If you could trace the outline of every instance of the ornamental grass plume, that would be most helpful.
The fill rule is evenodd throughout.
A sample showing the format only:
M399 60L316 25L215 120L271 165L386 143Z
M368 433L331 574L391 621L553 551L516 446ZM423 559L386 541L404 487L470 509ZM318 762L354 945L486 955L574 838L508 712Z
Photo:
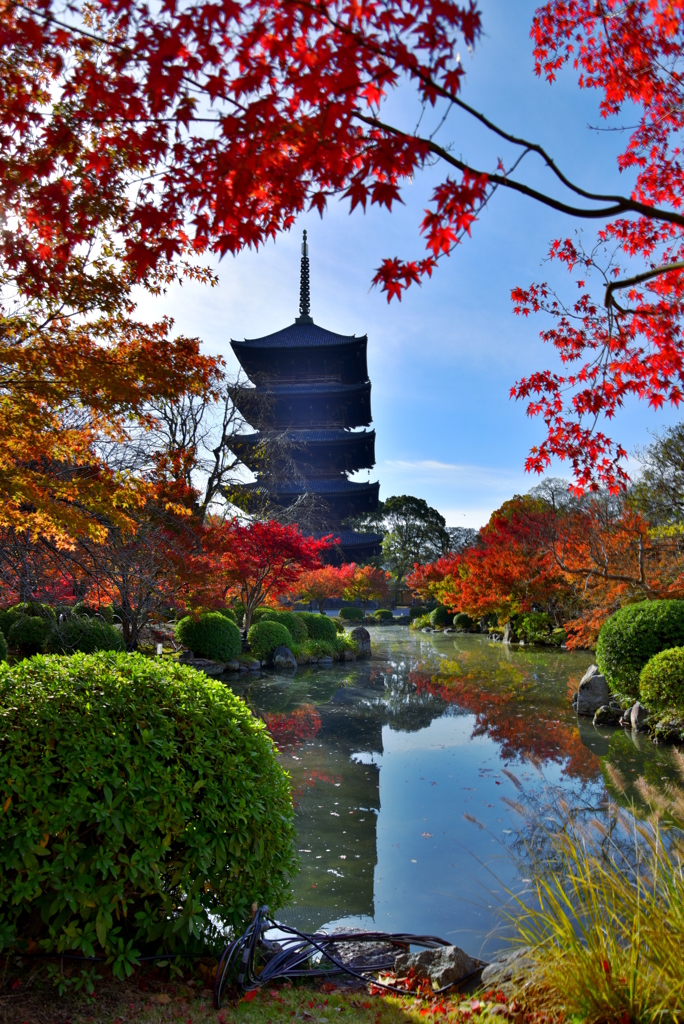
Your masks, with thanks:
M514 898L518 906L515 921L518 942L531 947L532 972L516 997L528 1010L561 1009L568 1020L597 1024L684 1020L684 794L671 784L663 795L642 780L639 789L651 812L644 821L611 803L605 823L594 819L586 827L565 807L560 806L559 828L545 828L544 858L534 857L532 884L526 895ZM613 784L624 793L626 789L618 771L608 768ZM675 752L683 778L684 756Z

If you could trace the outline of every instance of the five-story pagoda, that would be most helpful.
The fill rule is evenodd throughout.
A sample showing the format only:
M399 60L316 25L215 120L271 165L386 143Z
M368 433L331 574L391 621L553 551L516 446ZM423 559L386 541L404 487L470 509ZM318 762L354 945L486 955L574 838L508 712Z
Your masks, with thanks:
M304 495L313 496L327 512L318 533L335 532L340 538L341 555L346 560L359 560L379 553L381 535L356 533L340 529L344 519L377 510L380 483L352 482L348 474L375 466L375 430L361 429L371 425L370 383L366 356L368 338L336 334L315 324L310 314L309 266L307 237L304 230L301 261L300 314L290 326L264 337L231 342L232 349L253 386L237 390L234 398L239 411L256 432L240 436L238 456L258 477L250 489L267 489L271 502L289 508ZM260 471L260 455L266 435L278 433L286 438L290 464L296 471L283 478L263 477Z

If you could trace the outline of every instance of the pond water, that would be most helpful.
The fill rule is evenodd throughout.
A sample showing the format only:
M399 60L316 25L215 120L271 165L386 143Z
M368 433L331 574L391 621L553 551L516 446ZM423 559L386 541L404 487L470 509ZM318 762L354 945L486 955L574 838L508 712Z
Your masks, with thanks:
M414 633L402 625L372 630L372 658L351 664L301 669L293 676L276 674L230 680L233 687L266 722L281 751L280 760L292 777L301 870L292 885L294 902L277 917L306 931L340 925L438 935L476 955L488 957L505 943L500 911L508 890L519 891L526 882L519 841L524 820L512 805L524 800L542 813L551 792L561 793L571 806L599 814L609 794L623 804L640 798L636 781L643 776L656 788L681 781L671 750L619 729L598 728L574 715L569 702L593 656L589 653L502 645L477 636ZM626 797L611 786L610 767L618 768L627 783Z

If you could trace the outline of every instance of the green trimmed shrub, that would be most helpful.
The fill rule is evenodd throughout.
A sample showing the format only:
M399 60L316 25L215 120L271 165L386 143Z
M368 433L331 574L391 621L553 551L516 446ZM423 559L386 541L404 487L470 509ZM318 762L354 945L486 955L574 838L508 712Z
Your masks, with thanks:
M220 614L237 625L237 617L235 613L232 609L226 608L214 609Z
M363 610L355 606L345 606L340 609L338 618L349 621L361 621L363 618Z
M639 695L644 704L651 710L658 712L674 711L677 715L684 715L684 646L667 649L653 656L642 669L639 678Z
M393 621L393 615L390 609L377 609L373 614L373 616L376 620L383 621Z
M21 615L10 626L7 639L10 647L15 648L23 655L29 657L45 650L52 631L51 623L41 617L30 615Z
M260 606L253 611L251 619L251 625L261 620L265 616L274 610L266 606Z
M188 615L177 622L175 629L175 636L182 645L192 650L195 655L219 661L229 661L238 657L242 649L240 631L234 623L219 612L204 612L196 619Z
M21 618L30 617L43 619L48 622L56 622L56 617L53 607L37 603L25 602L21 602L8 608L0 610L0 629L4 634L7 640L11 626Z
M438 605L430 614L430 622L433 627L438 628L445 628L452 625L452 614L442 605Z
M250 627L247 635L250 651L256 658L262 661L269 660L277 646L284 646L292 649L293 641L291 634L282 623L267 618L263 618Z
M288 630L292 639L295 643L304 643L308 638L308 632L305 624L295 613L285 610L267 609L262 619L279 622Z
M136 952L202 951L216 934L215 918L241 931L254 901L276 908L284 904L295 865L293 813L289 782L276 760L272 743L263 725L231 690L190 667L131 653L38 657L14 666L0 665L0 775L5 811L0 817L0 949L18 948L35 940L43 951L110 956L114 975L130 974Z
M8 646L3 632L0 629L0 662L3 662L7 660Z
M331 618L317 613L297 613L303 621L307 629L309 639L316 640L326 641L331 644L336 640L337 631L334 623Z
M99 651L125 651L125 644L122 634L106 621L81 615L72 614L66 621L59 625L52 631L49 641L50 649L56 652L69 654L78 651L89 654Z
M409 610L409 622L411 622L415 619L420 618L426 614L426 609L422 606L418 605L416 606L412 606Z
M604 623L600 630L597 645L597 663L600 671L605 675L610 687L630 698L635 699L639 697L639 677L642 669L653 656L664 650L684 645L684 601L672 600L658 600L635 603L620 609Z
M454 627L460 630L468 630L472 629L475 623L471 617L465 613L460 612L453 616L453 623Z

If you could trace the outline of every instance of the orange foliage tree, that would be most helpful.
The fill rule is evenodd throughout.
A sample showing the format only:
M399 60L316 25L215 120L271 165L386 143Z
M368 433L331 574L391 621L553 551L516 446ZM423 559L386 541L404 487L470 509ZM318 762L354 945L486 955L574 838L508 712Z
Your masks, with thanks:
M684 597L684 546L679 534L661 535L623 497L604 494L582 499L568 498L559 506L541 496L529 495L512 499L493 514L474 548L426 566L417 566L408 581L416 595L434 597L453 610L464 611L474 617L496 612L504 621L517 612L533 610L546 612L567 629L569 646L592 646L603 621L621 605L643 598Z
M324 566L318 569L304 572L298 580L296 594L298 599L305 602L312 601L316 603L320 613L324 613L326 600L342 597L346 586L353 576L355 566L351 564L346 564L339 567L331 566Z
M365 618L368 601L385 600L389 593L389 588L391 580L391 574L384 570L369 565L359 566L352 563L350 576L344 587L343 595L346 600L361 600L363 607L363 613Z

